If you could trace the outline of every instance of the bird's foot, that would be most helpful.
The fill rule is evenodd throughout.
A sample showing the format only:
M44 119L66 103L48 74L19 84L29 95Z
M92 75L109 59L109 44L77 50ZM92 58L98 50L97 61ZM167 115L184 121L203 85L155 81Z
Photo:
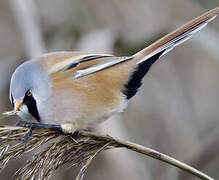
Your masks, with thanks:
M28 139L32 134L32 130L35 128L44 128L51 129L62 130L60 125L48 124L34 123L23 121L18 121L20 122L16 123L16 126L22 127L26 127L30 129L28 131L25 135L21 140L24 141Z
M33 123L25 121L20 121L16 123L16 126L21 127L25 127L29 128L28 132L25 135L21 140L24 141L28 139L32 134L32 130L35 128L42 128L53 129L62 131L62 129L60 125L48 124L37 123ZM76 140L79 137L80 133L79 131L74 131L74 133L72 133L72 137Z
M32 131L33 129L34 128L30 127L27 132L21 139L21 141L26 141L28 139L30 139L28 138L32 135Z
M20 122L16 123L16 126L22 127L26 127L31 128L29 127L36 128L43 128L52 129L61 130L61 126L59 125L49 124L35 123L28 122L24 121L18 121Z
M72 135L72 136L75 140L78 139L79 135L80 135L80 131L79 130L75 131Z

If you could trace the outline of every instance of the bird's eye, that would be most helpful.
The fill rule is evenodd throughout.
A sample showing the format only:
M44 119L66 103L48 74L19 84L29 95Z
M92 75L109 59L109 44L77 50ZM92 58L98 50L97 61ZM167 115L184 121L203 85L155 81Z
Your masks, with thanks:
M26 94L28 96L32 96L32 93L29 89Z

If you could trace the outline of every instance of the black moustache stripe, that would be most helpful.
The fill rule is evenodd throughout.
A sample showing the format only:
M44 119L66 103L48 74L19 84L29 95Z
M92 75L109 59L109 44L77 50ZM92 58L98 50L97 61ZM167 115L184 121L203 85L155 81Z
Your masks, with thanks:
M14 108L14 99L12 94L9 96L11 96L10 100L13 108Z
M23 102L27 107L30 114L39 122L40 122L40 118L38 110L36 105L36 101L33 96L25 96L23 100Z

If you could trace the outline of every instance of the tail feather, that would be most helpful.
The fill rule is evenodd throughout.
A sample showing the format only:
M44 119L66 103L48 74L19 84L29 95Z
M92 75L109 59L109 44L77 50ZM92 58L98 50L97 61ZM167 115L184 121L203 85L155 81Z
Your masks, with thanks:
M152 64L158 59L165 54L170 51L175 47L184 42L190 38L197 32L203 28L211 21L216 17L219 12L219 7L216 8L212 10L211 10L197 18L191 21L183 26L179 28L175 31L167 35L161 39L157 41L148 47L135 54L133 57L137 62L138 66L137 67L130 77L127 83L126 83L122 92L129 99L134 96L137 92L142 83L141 82L146 73L148 72Z
M170 51L175 47L189 39L197 32L203 28L218 15L219 11L219 7L216 8L211 10L189 22L183 26L165 36L148 47L135 54L134 56L137 60L139 64L140 63L148 59L158 53L162 51L163 51L163 55Z

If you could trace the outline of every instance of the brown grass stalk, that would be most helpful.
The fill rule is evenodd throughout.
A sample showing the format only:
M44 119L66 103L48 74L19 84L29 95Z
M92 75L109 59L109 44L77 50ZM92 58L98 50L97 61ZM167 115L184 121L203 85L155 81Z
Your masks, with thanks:
M100 152L108 149L119 148L126 148L170 164L198 177L205 180L212 180L212 178L201 172L173 158L152 149L133 143L126 141L115 139L109 136L105 136L97 135L94 133L86 131L81 131L77 140L73 139L71 134L65 134L59 131L48 129L34 129L30 138L25 141L21 141L22 138L28 130L27 128L7 126L0 126L0 170L3 170L9 160L20 156L24 153L31 151L38 148L39 149L34 155L22 168L18 169L15 175L17 179L50 179L52 172L65 164L72 166L82 166L76 178L78 180L84 179L83 178L85 171L96 155Z

